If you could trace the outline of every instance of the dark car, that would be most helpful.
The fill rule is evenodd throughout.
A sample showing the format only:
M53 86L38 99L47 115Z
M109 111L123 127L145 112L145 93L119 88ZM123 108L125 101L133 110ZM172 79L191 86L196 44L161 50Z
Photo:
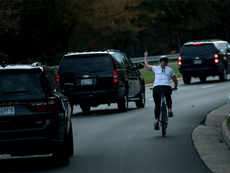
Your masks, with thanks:
M35 64L31 65L8 65L0 66L0 143L0 153L5 153L13 155L11 156L40 155L46 155L48 154L56 160L67 163L73 154L73 137L71 117L71 107L69 103L68 98L59 92L54 90L43 66Z
M95 107L101 104L106 104L117 103L120 111L128 111L128 102L132 101L135 102L138 108L143 108L145 105L145 85L144 80L140 73L138 69L142 68L144 66L133 64L124 52L113 50L106 51L71 53L65 54L60 63L59 68L57 75L57 82L63 94L67 96L72 104L79 104L83 112L89 112L91 107Z
M228 42L227 41L219 40L202 40L198 41L194 41L185 43L182 48L179 55L178 60L179 70L183 77L183 80L185 84L190 84L192 76L193 77L199 77L201 82L205 82L208 76L219 76L220 80L222 81L227 80L227 75L230 71L230 47Z

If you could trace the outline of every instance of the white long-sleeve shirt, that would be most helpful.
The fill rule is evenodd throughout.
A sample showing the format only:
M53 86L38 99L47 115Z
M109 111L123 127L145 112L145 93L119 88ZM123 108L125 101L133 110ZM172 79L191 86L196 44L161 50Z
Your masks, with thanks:
M171 67L167 66L166 66L164 70L163 68L163 71L161 66L152 66L152 70L155 74L155 79L153 85L153 87L161 85L171 86L170 78L171 79L174 75L175 77L175 74Z

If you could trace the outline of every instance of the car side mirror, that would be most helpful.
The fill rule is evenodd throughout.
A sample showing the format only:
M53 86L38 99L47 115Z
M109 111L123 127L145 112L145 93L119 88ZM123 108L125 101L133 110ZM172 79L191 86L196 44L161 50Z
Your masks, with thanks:
M137 69L141 69L145 66L144 65L140 63L136 63L138 64L135 64L135 68Z

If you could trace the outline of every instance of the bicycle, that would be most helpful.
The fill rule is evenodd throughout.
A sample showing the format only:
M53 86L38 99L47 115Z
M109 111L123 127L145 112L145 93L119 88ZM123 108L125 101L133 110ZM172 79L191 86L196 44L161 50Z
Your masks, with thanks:
M161 97L161 101L160 116L160 123L161 125L162 137L165 137L166 135L167 128L168 124L168 116L167 111L168 113L167 109L166 98L164 94L165 93L162 93Z
M163 92L161 96L161 100L160 115L160 120L162 135L162 137L165 137L166 135L168 123L168 113L166 101L166 98ZM172 91L176 90L176 88L173 88Z

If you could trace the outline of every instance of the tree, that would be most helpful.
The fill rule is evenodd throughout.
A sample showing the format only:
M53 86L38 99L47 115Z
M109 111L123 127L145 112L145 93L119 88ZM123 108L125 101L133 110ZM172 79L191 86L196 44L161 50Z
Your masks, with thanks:
M84 11L80 9L82 15L82 19L84 19L84 24L82 20L78 21L78 25L76 25L75 34L70 41L70 50L83 49L93 49L114 48L118 39L120 40L120 35L127 35L127 33L136 33L141 29L139 26L135 25L135 21L136 17L139 12L135 9L141 2L143 0L109 0L111 1L103 0L96 0L86 5L88 6L84 6ZM84 38L89 39L88 42L84 43ZM82 40L83 44L79 44L80 40ZM125 37L121 37L125 39ZM128 34L129 35L133 34Z
M160 43L160 44L153 46L158 50L170 51L170 49L174 49L178 50L183 43L188 40L195 39L204 38L208 36L205 32L217 19L215 8L213 6L214 1L210 0L202 0L204 1L196 0L167 0L161 1L155 0L149 1L151 0L144 0L141 6L147 19L149 22L146 27L146 32L155 32L154 37L155 42Z
M1 38L0 47L0 52L8 55L11 50L12 52L11 47L13 44L9 41L16 40L16 39L21 28L20 27L20 19L21 21L20 15L22 8L22 0L0 0L0 19L1 23L0 28L0 40Z
M1 35L7 32L12 31L16 32L18 31L20 27L19 25L20 19L20 15L19 15L22 9L22 0L0 0L0 19L1 23L0 28L0 33Z

